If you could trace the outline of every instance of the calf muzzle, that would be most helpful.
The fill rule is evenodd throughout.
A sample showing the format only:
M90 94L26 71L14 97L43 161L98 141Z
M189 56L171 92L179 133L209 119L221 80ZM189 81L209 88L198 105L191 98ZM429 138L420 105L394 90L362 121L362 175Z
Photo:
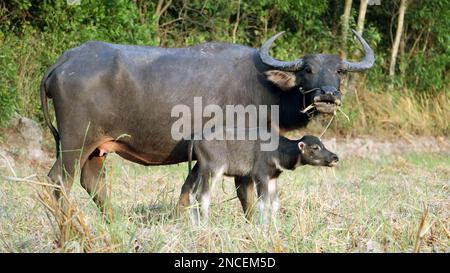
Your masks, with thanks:
M327 163L329 167L333 167L337 165L339 160L338 156L335 154L333 154L330 158Z

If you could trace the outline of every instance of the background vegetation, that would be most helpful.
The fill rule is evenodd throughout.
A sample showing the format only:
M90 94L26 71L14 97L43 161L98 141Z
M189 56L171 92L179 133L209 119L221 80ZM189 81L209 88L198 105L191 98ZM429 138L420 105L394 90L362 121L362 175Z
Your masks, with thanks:
M293 59L304 53L313 52L335 53L353 60L358 57L357 46L346 27L362 29L363 34L375 51L377 58L375 67L354 81L347 84L344 111L350 117L338 116L331 128L337 132L360 134L377 132L393 134L448 134L450 65L450 0L436 1L403 0L385 1L316 0L312 1L277 0L152 0L116 1L70 0L12 0L0 2L0 126L6 126L14 112L42 122L42 114L38 97L39 83L46 69L66 50L92 39L112 42L170 47L190 45L206 41L228 41L256 47L273 34L282 30L287 31L283 39L277 42L274 53L278 58ZM401 4L406 6L397 57L391 60ZM342 15L349 4L351 8L348 17ZM389 75L389 68L394 61L394 75ZM365 16L361 16L364 5L366 9Z

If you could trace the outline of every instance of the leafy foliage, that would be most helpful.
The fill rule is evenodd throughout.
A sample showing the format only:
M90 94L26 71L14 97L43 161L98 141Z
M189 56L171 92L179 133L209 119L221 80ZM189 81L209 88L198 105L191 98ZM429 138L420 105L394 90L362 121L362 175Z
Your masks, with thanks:
M41 119L38 95L39 82L46 69L66 50L89 40L101 40L110 42L171 47L179 47L212 40L238 43L256 47L273 34L283 30L287 32L276 44L273 54L280 59L293 59L302 54L315 52L334 53L344 50L354 52L359 46L349 34L348 49L339 49L340 22L343 11L343 1L335 0L298 1L290 0L137 0L130 1L124 0L79 0L80 4L68 4L75 1L49 0L12 0L0 3L0 121L0 125L5 125L14 111ZM392 79L387 76L388 63L395 29L399 0L393 1L382 1L381 5L369 6L366 17L364 36L375 50L377 57L376 66L368 72L363 79L370 90L382 90L406 88L422 94L434 94L448 89L450 64L450 0L436 1L410 1L406 14L404 38L399 57L398 74ZM358 10L358 1L354 1L349 25L354 28Z

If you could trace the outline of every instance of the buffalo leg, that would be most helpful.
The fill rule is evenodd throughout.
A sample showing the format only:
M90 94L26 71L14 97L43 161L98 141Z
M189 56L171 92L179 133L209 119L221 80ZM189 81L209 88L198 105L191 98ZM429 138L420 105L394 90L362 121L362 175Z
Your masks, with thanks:
M237 193L237 195L240 201L247 220L251 221L254 213L255 191L254 183L251 177L245 176L238 176L240 177L235 177L235 185Z
M108 190L106 184L105 178L104 161L106 156L99 156L97 151L97 154L92 154L86 161L81 171L81 184L86 191L92 196L93 200L99 208L107 217L111 218L111 211L108 211L107 207L108 197Z
M63 186L67 189L67 185L61 185L65 183L63 183L63 177L62 166L62 162L61 157L58 157L56 161L53 165L49 173L48 172L48 176L55 185L59 186ZM58 200L60 199L61 195L61 191L58 187L53 190L54 197ZM70 182L70 187L72 183L73 182Z
M79 165L79 154L72 152L66 153L62 152L61 156L57 159L50 171L48 175L55 184L59 186L59 188L55 188L54 193L56 199L59 200L61 196L62 189L69 196L71 189L76 170Z
M69 196L75 176L80 173L81 169L88 157L93 151L92 142L85 141L81 136L75 139L74 135L67 136L65 135L61 135L61 150L55 162L48 175L49 177L55 185L59 186L54 189L54 195L57 200L61 202L62 208L66 210L64 199L61 200L61 192L64 191L67 197Z

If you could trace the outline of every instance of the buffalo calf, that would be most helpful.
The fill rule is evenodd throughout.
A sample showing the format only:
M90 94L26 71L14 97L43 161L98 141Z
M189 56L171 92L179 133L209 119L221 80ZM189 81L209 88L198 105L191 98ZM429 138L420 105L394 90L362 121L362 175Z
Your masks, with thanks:
M259 220L263 225L267 223L269 212L275 213L279 206L276 180L283 170L292 170L301 165L328 166L335 166L338 161L338 156L326 149L318 137L308 135L296 140L290 140L281 136L277 150L271 151L262 151L260 148L261 140L194 140L190 142L189 157L189 165L190 167L193 155L197 158L198 174L189 196L189 200L192 206L197 201L200 205L201 211L194 205L192 211L192 221L197 225L201 214L205 224L208 218L208 212L210 200L210 184L214 185L223 175L236 177L241 176L250 176L256 184L258 199L258 207L260 214Z

